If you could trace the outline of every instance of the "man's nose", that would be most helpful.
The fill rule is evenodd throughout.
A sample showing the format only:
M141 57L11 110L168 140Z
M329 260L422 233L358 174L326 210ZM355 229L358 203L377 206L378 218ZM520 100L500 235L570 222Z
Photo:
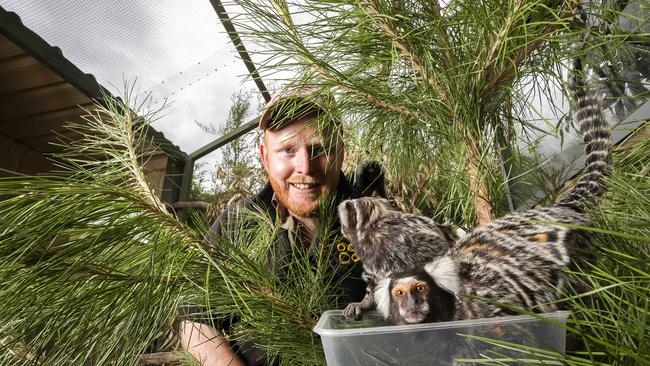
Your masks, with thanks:
M311 171L311 165L313 162L310 152L308 148L302 145L297 151L295 157L295 166L296 172L304 175L308 175Z

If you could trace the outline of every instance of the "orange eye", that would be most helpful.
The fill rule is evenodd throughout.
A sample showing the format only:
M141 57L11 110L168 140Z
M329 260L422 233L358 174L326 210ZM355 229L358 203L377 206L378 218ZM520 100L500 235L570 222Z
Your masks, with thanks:
M397 289L393 291L394 295L400 297L404 295L404 291L400 289Z
M426 287L423 285L420 285L416 286L416 288L417 292L421 292L420 293L425 291Z

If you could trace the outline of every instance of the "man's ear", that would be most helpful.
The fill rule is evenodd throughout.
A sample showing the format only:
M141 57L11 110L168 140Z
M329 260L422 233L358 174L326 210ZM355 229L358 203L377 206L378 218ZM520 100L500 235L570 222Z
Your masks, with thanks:
M266 171L268 172L268 152L266 149L265 143L263 142L259 144L259 150L262 163L265 170Z

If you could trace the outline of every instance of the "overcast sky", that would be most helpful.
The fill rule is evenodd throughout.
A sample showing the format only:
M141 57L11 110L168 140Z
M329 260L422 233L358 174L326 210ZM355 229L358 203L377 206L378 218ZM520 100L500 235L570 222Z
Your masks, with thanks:
M121 95L123 81L136 82L142 94L150 91L156 106L166 99L172 104L165 116L153 126L184 151L190 153L213 140L215 136L208 135L199 129L195 122L219 124L225 121L230 105L230 96L241 88L256 89L252 81L244 82L247 72L242 62L236 57L234 49L209 1L205 0L190 0L186 1L164 0L153 2L122 0L103 1L81 0L0 0L2 6L19 14L25 24L51 44L61 48L65 56L85 72L94 74L100 83L116 94ZM541 113L553 117L556 111L548 111L541 105Z
M252 80L245 82L246 68L239 59L214 10L208 0L160 0L153 2L125 0L97 1L89 0L0 0L0 6L19 15L24 24L54 46L61 48L64 56L86 73L93 74L101 84L114 94L122 96L124 81L135 84L141 93L150 93L156 107L166 99L171 105L164 117L152 125L185 152L190 153L216 139L198 128L195 121L219 125L227 119L231 96L240 89L257 90Z

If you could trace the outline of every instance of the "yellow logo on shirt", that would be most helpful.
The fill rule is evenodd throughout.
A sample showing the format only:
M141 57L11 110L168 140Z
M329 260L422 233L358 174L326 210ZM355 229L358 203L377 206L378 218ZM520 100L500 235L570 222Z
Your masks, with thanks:
M359 257L356 253L356 251L351 243L347 244L341 242L337 244L337 247L339 264L344 264L342 265L353 263L359 261Z

